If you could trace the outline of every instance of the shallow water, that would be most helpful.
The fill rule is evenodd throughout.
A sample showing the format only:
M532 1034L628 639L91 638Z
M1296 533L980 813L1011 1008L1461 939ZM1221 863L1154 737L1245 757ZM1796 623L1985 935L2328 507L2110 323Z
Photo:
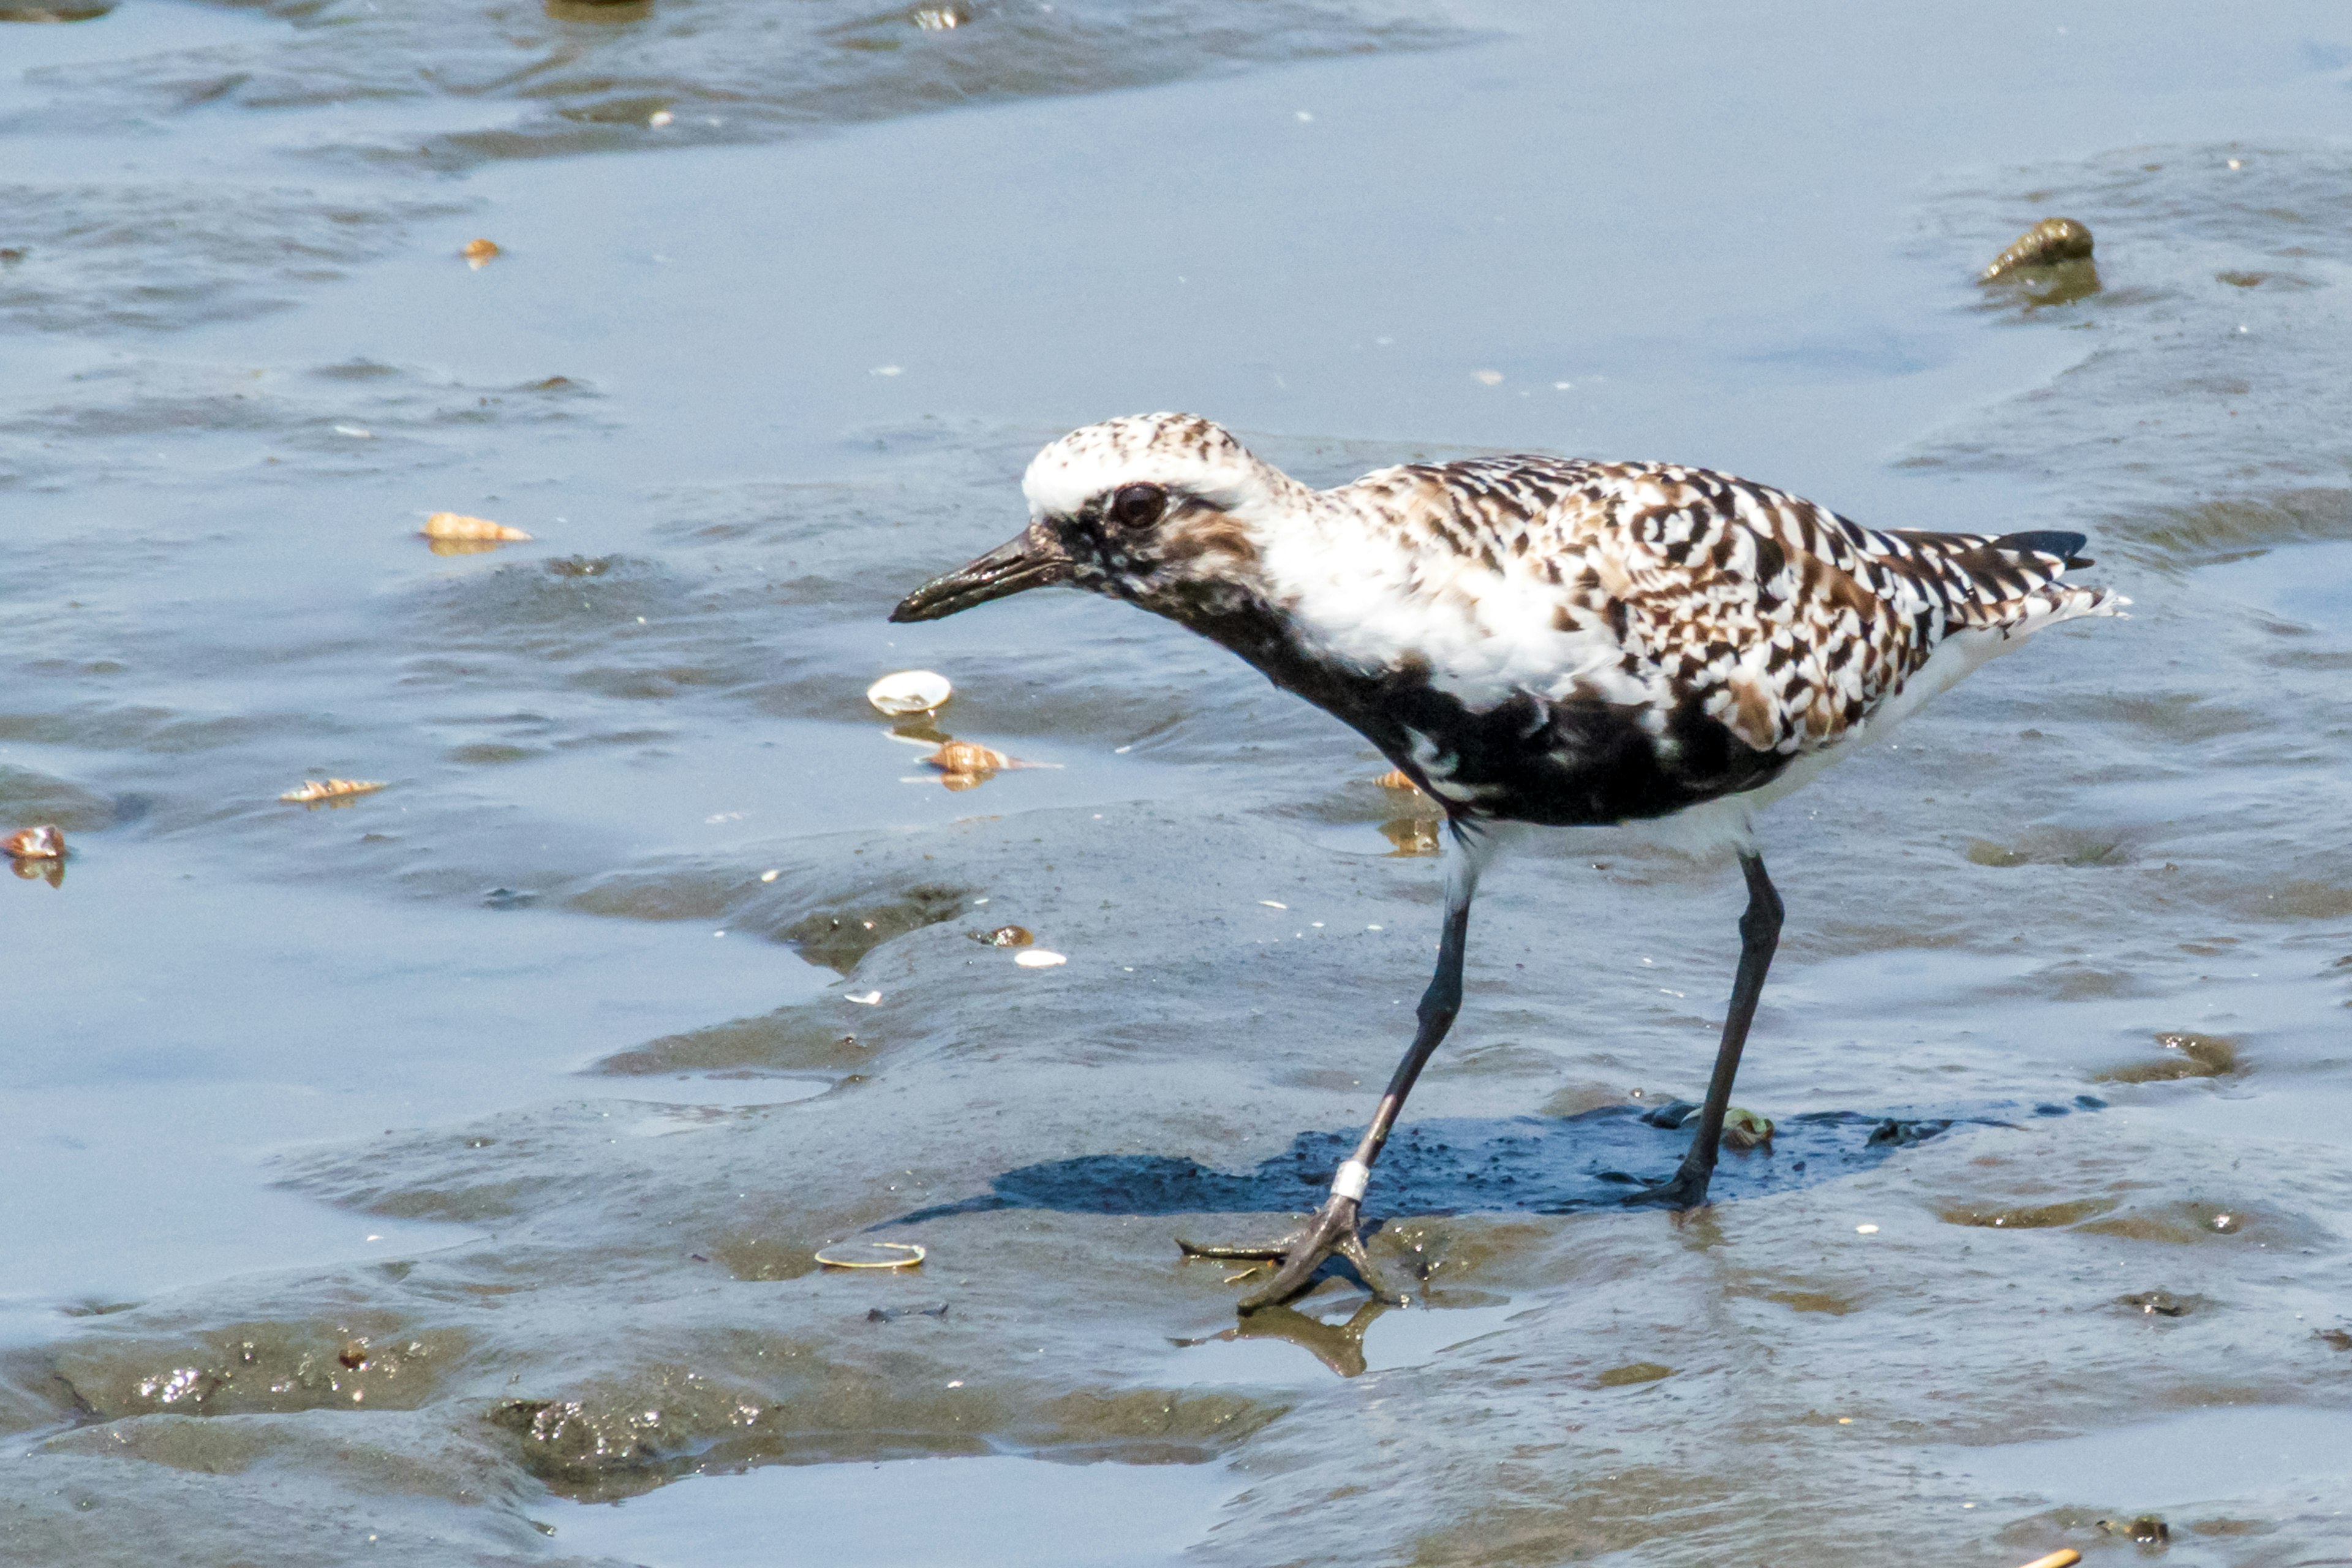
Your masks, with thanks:
M2021 1562L2057 1546L2132 1551L2097 1521L2165 1512L2175 1562L2276 1565L2352 1554L2352 865L2339 786L2351 755L2352 395L2346 393L2352 30L2337 6L1613 11L1328 3L963 6L950 28L867 7L125 4L89 22L0 25L0 494L14 550L0 592L0 827L58 822L76 850L60 881L0 879L12 986L0 1071L0 1540L11 1563L257 1563L718 1561L892 1510L929 1552L1034 1562L1038 1520L1116 1521L1076 1562ZM1341 1285L1237 1331L1227 1286L1170 1238L1274 1231L1387 1075L1430 956L1436 876L1369 750L1205 645L1108 603L1044 595L927 627L882 621L900 591L1011 533L1028 454L1076 422L1164 405L1199 408L1318 481L1411 456L1523 447L1719 464L1887 525L2082 527L2135 618L2065 629L1990 668L1767 818L1790 921L1738 1094L1787 1129L1685 1222L1605 1204L1606 1174L1662 1173L1680 1144L1629 1114L1701 1088L1735 949L1733 879L1607 835L1551 835L1498 868L1479 901L1465 1011L1372 1187L1381 1258L1426 1278L1426 1306L1367 1313ZM876 674L919 664L957 682L941 726L1044 766L950 794L862 700ZM2057 211L2097 234L2096 291L2062 300L1969 281L2021 228ZM929 1249L909 1274L818 1272L817 1246L880 1224ZM494 552L435 556L413 531L439 509L488 515L538 536ZM1071 962L1032 971L970 936L1012 921ZM338 807L275 799L329 775L388 784Z

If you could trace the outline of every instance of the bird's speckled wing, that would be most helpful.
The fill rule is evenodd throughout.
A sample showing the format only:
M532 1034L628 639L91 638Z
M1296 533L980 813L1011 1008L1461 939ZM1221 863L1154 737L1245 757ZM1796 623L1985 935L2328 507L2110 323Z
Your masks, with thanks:
M1510 457L1391 469L1363 481L1392 490L1436 550L1480 560L1496 572L1537 574L1552 589L1558 628L1605 635L1620 648L1617 673L1662 713L1694 705L1756 750L1790 754L1829 746L1887 703L1949 637L1972 631L2002 640L2074 616L2108 612L2113 595L2059 583L2080 537L2057 533L1985 535L1870 531L1785 492L1708 470L1675 466Z

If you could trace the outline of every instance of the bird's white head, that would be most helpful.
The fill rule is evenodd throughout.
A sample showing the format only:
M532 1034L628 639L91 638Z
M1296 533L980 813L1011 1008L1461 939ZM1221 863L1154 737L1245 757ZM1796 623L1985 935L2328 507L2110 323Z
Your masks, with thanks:
M1024 480L1031 525L1007 544L915 590L893 612L893 621L931 620L1030 587L1066 583L1126 599L1181 620L1215 615L1255 590L1255 573L1263 544L1286 512L1299 506L1312 492L1255 457L1218 425L1195 416L1166 413L1117 418L1081 428L1046 446L1031 463Z

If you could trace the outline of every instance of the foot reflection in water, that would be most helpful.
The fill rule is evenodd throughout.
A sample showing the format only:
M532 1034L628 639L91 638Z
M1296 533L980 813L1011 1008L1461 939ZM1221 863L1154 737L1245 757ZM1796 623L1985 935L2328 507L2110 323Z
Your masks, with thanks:
M1368 1369L1363 1339L1371 1323L1394 1307L1375 1296L1366 1299L1344 1322L1326 1322L1286 1304L1271 1306L1240 1318L1236 1324L1209 1336L1171 1339L1170 1342L1181 1348L1245 1340L1275 1340L1295 1344L1313 1354L1328 1369L1343 1379L1360 1375Z

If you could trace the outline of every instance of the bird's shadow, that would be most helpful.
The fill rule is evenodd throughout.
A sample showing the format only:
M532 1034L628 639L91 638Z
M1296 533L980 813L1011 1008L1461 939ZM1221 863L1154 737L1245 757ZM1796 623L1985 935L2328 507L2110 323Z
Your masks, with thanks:
M1683 1124L1696 1108L1678 1100L1660 1107L1612 1106L1572 1116L1434 1120L1402 1127L1376 1166L1363 1206L1366 1220L1497 1211L1560 1214L1616 1207L1643 1186L1671 1174L1689 1142ZM991 1179L988 1192L913 1211L873 1229L965 1214L1016 1209L1138 1216L1214 1213L1294 1213L1314 1208L1360 1132L1343 1131L1299 1132L1289 1149L1242 1174L1216 1170L1185 1158L1150 1154L1080 1156L1023 1166ZM2067 1103L1991 1105L1933 1115L1824 1110L1788 1116L1762 1148L1724 1152L1711 1183L1710 1202L1735 1202L1809 1186L1871 1168L1898 1151L1967 1126L2000 1126L2103 1108L2104 1102L2084 1094Z

